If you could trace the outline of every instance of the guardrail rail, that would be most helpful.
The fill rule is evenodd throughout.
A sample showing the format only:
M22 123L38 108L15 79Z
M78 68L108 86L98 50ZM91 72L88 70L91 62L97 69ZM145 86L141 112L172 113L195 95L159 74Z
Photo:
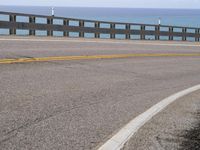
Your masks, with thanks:
M25 35L35 36L40 31L44 31L46 36L57 36L59 31L60 36L68 37L74 34L78 37L87 37L100 38L104 37L112 39L120 38L121 39L132 39L149 40L147 39L156 40L171 40L194 41L198 42L200 38L200 28L185 27L177 26L158 25L130 23L114 22L101 21L80 19L68 18L53 16L49 16L29 14L18 13L6 12L0 12L0 30L7 30L9 35L18 35L18 32L26 31ZM39 20L43 20L43 22L37 21Z

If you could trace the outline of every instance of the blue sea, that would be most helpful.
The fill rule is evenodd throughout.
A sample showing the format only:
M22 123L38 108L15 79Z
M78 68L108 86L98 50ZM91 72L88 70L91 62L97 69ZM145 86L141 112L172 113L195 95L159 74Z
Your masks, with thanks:
M166 25L188 26L189 27L200 27L200 9L154 9L132 8L92 8L72 7L55 7L55 16L70 17L70 18L91 19L105 21L111 21L122 22L135 23L156 24L158 24L158 19L161 18L161 24ZM21 13L30 13L44 15L51 15L51 7L41 7L19 6L0 6L0 11L16 12ZM0 19L2 18L0 15Z

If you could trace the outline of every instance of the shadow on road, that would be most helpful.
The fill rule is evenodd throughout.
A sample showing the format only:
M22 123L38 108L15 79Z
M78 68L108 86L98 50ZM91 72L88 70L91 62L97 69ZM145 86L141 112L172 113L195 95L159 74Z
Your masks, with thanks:
M199 120L198 124L193 128L190 130L188 130L184 132L183 137L185 139L180 146L180 150L199 150L200 148L200 110L196 115L198 120Z

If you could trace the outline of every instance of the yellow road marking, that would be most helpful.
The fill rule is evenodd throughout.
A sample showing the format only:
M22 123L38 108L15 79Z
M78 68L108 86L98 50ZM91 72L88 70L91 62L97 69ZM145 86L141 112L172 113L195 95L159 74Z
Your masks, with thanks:
M8 59L0 59L0 64L5 64L18 63L35 62L39 62L54 61L71 60L82 60L99 59L106 59L121 58L138 57L168 57L185 56L183 57L190 56L200 56L200 53L166 53L158 54L160 53L157 53L153 54L123 54L105 55L100 55L82 56L64 56L50 57L32 58L26 58Z

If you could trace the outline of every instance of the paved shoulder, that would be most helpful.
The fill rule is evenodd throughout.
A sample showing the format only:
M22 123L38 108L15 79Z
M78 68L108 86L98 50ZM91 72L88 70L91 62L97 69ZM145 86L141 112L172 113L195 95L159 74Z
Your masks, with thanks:
M125 145L124 150L147 150L145 149L154 150L159 150L166 149L164 150L181 149L191 149L195 150L200 148L199 133L200 135L200 114L199 116L200 108L200 91L197 91L177 100L177 101L169 106L162 112L156 116L148 123L138 131L132 139Z

